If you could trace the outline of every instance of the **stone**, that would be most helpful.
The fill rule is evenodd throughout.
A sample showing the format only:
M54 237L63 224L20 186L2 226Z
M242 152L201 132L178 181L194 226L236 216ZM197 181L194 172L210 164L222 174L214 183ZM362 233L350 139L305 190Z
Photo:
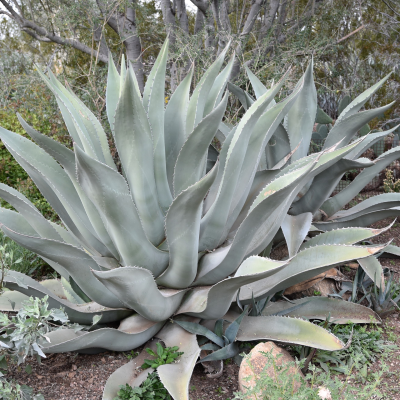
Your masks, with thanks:
M260 343L253 348L247 357L244 358L240 366L238 383L240 391L246 392L246 388L253 388L262 373L267 362L268 358L261 353L270 353L272 349L272 356L275 358L277 367L295 361L293 357L284 349L281 348L272 342L266 342L264 343ZM301 385L295 378L296 375L303 378L305 377L300 370L295 366L291 366L287 372L288 374L293 376L293 386L294 392L297 392ZM273 366L271 366L263 372L273 378L275 373ZM258 394L257 397L253 395L252 399L263 398L261 394ZM279 354L283 355L278 358ZM247 378L251 378L248 381Z

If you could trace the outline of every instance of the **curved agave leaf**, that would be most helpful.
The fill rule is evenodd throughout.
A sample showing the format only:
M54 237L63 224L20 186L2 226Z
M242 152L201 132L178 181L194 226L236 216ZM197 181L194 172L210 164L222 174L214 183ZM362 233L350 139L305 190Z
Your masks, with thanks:
M73 289L69 281L66 279L62 277L61 279L61 283L63 291L63 296L61 297L66 297L69 302L76 304L84 304L87 302L81 298Z
M352 207L347 210L340 211L328 218L328 221L333 221L338 219L342 219L348 217L353 217L362 215L368 212L394 207L398 206L400 201L400 193L384 193L379 195L371 197Z
M62 113L63 118L67 126L69 132L75 143L79 144L89 154L96 159L97 156L92 139L87 131L86 125L82 120L82 116L74 106L68 97L61 91L59 86L55 84L49 79L38 69L38 72L43 81L53 93L56 97L57 103Z
M98 160L105 163L114 169L116 169L109 147L106 134L101 124L91 111L75 94L65 88L56 78L49 69L50 84L50 88L53 92L67 106L72 116L72 111L68 106L68 100L74 109L75 115L79 113L79 117L75 120L82 132L86 129L88 138L89 136L92 148ZM43 74L41 78L46 79Z
M200 353L200 349L197 342L196 336L187 332L175 323L168 323L156 336L163 341L167 347L179 346L179 351L183 352L178 362L159 366L157 370L160 379L168 391L175 400L189 400L188 390L192 373Z
M238 343L237 342L233 342L222 348L214 351L210 354L200 359L199 362L203 363L204 362L211 361L224 360L235 357L236 355L240 353L241 349Z
M376 175L399 157L400 153L400 147L396 147L384 153L375 160L375 165L364 170L344 189L339 193L326 201L321 207L322 210L326 212L328 216L331 216L344 207L344 205L351 201Z
M325 320L330 316L329 321L336 324L346 324L350 321L353 323L381 323L380 317L372 310L359 304L326 297L307 297L302 299L294 300L290 302L281 301L272 303L263 310L262 315L266 316L276 314L293 308L292 312L285 313L285 316L312 319ZM302 306L298 308L293 306Z
M391 208L378 210L364 213L361 215L352 216L348 216L342 219L337 219L332 221L315 223L313 225L318 229L322 231L328 231L341 228L370 226L372 224L378 221L388 218L393 218L400 215L400 207L393 207Z
M230 82L229 81L227 86L229 91L237 97L242 105L245 111L247 111L255 101L248 93L239 87Z
M292 107L287 114L287 130L290 142L291 151L300 145L299 149L295 153L292 157L293 161L295 161L306 156L309 150L309 145L315 120L317 109L317 94L314 83L313 76L313 62L311 61L302 79L303 84L299 95L296 99Z
M211 89L216 78L223 64L225 57L231 43L228 44L211 66L207 70L203 75L200 81L196 87L190 99L188 107L186 122L186 134L189 135L203 118L207 100Z
M108 73L106 91L106 110L108 119L112 133L114 134L115 113L120 95L121 78L117 70L113 60L112 56L109 56L108 69Z
M309 189L301 198L301 199L294 204L290 211L291 215L298 215L307 212L309 212L314 215L327 198L333 191L339 182L343 174L351 169L362 168L367 168L373 166L374 162L365 158L361 158L357 160L352 160L342 159L315 177Z
M116 144L133 199L137 208L145 233L152 244L158 245L164 237L163 221L164 217L159 205L158 200L153 157L153 146L151 130L141 99L134 86L133 79L134 72L130 69L122 89L120 100L116 111L115 132L114 132ZM115 171L110 171L110 175Z
M172 195L169 186L167 176L164 131L164 116L165 94L165 80L166 66L168 54L168 37L162 47L153 68L147 80L143 96L143 104L148 116L153 141L154 161L154 174L159 203L165 214L172 202Z
M112 255L108 249L99 240L88 218L81 201L70 179L67 174L54 159L33 142L19 135L4 129L0 127L0 137L7 148L18 162L27 172L50 204L73 234L90 250L94 253L106 256Z
M297 150L299 148L299 144L293 151L291 151L276 164L272 166L271 170L279 170L283 168L288 162L292 156Z
M311 226L313 215L310 213L304 213L296 216L286 215L281 225L282 231L285 237L289 253L289 257L293 257L297 253L307 234Z
M347 154L346 159L355 159L359 157L368 149L383 138L384 137L388 135L400 127L400 125L398 125L393 128L389 130L381 132L369 133L369 134L365 136L365 140L357 146L349 153Z
M265 147L265 159L266 164L264 169L271 169L279 162L291 152L290 141L287 132L281 123L274 133L272 137Z
M164 321L170 317L178 308L187 290L181 290L163 289L159 290L153 276L148 270L136 267L122 267L108 271L93 271L93 273L105 287L117 296L126 307L134 310L147 319L153 321Z
M31 138L44 150L63 166L75 188L85 210L88 218L93 227L94 230L100 240L115 258L119 259L120 257L106 230L99 214L97 210L93 204L82 190L76 179L75 154L62 144L38 132L31 127L18 115L18 119ZM75 244L68 241L66 241L71 244Z
M18 119L22 126L30 137L45 151L58 162L59 162L66 171L70 177L74 176L75 170L75 157L73 152L65 146L59 142L47 136L42 134L34 129L24 120L20 114L17 114Z
M263 250L266 246L273 238L278 230L285 215L291 203L292 199L297 193L296 188L298 190L302 187L304 178L315 165L311 164L289 173L273 181L262 190L253 203L246 218L237 230L232 243L229 247L223 247L218 249L212 253L206 254L200 261L198 270L199 272L194 284L198 286L213 284L228 276L236 270L246 255L258 254L258 252ZM218 258L221 253L227 255L221 262ZM262 247L257 251L258 247Z
M56 295L53 290L37 282L28 276L15 271L10 271L5 278L6 287L12 290L3 293L0 297L0 310L5 311L11 311L12 309L9 299L16 302L15 310L17 311L23 301L31 296L41 298L47 295L48 297L49 308L53 308L57 309L63 307L71 322L86 325L91 325L94 315L102 315L101 323L109 323L118 321L129 316L134 311L123 308L108 308L94 302L83 304L75 304L67 300Z
M166 232L170 257L170 262L168 267L164 273L156 279L158 284L169 288L180 289L186 288L194 281L197 272L198 258L198 241L203 200L215 178L218 170L217 164L204 178L179 194L171 205L166 217Z
M296 97L296 92L292 96L270 108L258 120L251 135L236 186L235 193L231 202L225 235L226 235L238 217L247 198L262 155L264 151L259 149L264 149L268 141L287 112L295 101ZM274 97L283 82L283 79L278 85L267 92Z
M390 73L384 77L384 78L368 89L361 94L354 100L348 105L346 107L340 114L337 120L339 122L344 119L358 112L371 97L387 80L391 75L393 73Z
M257 99L259 98L266 93L268 89L265 86L251 70L245 64L245 69L247 76L248 76Z
M285 317L273 316L262 316L254 317L246 316L240 327L236 340L240 341L267 340L265 339L287 343L294 343L315 348L333 351L343 349L344 345L338 338L324 329L316 325L304 320Z
M246 174L241 174L241 172L250 139L259 119L275 95L275 91L268 91L259 99L255 102L242 119L235 131L227 153L226 162L221 181L215 200L201 221L199 250L213 249L224 240L229 230L230 226L226 226L229 217L229 213L236 204L232 204L232 200L238 201L233 194L239 182L242 187L244 181L250 191L249 181L249 175L245 181ZM266 113L267 117L274 116L277 120L281 115L282 103L270 110L272 114ZM289 99L283 102L283 107L294 98L298 93L294 92ZM242 193L238 193L237 198L244 204L246 199ZM284 77L276 86L274 89L282 86ZM249 162L256 161L255 165L258 165L258 160L250 160ZM272 118L271 124L278 122ZM255 174L256 170L250 171ZM237 215L241 212L239 208ZM274 113L278 110L277 115Z
M317 235L302 244L300 248L300 251L311 247L323 245L339 244L346 245L351 245L363 241L367 239L385 232L393 226L394 222L386 227L381 229L365 228L361 228L353 227L328 231Z
M65 268L75 281L79 282L81 288L87 296L103 306L114 308L119 308L124 305L96 279L91 272L89 268L97 269L99 268L93 259L84 251L66 243L53 240L25 235L10 229L6 226L2 225L3 230L7 236L29 250L60 264Z
M400 248L396 246L389 244L391 245L386 246L384 250L383 254L380 255L380 257L399 258L400 256Z
M3 231L7 236L7 230L3 227L7 227L12 230L20 233L25 235L39 238L40 236L32 227L21 214L8 209L0 208L0 226ZM69 273L62 266L57 263L53 265L52 261L42 256L40 257L47 262L62 276L68 279Z
M240 213L235 222L232 226L231 231L232 232L236 231L246 217L249 211L251 206L262 189L272 181L274 180L278 172L271 170L263 170L256 173L254 178L247 198L244 204Z
M351 115L346 118L339 121L338 119L326 138L323 148L326 149L336 144L340 147L347 145L355 135L366 123L382 114L390 108L394 103L394 102L379 108L363 111L353 115Z
M386 193L371 197L359 203L355 206L347 210L343 210L338 212L330 217L327 221L332 221L343 218L350 217L360 216L368 212L370 212L398 206L400 199L400 193Z
M386 246L384 245L377 245L374 247L363 247L343 245L323 245L312 247L304 250L299 253L291 260L286 268L271 277L243 287L240 292L240 302L250 302L254 296L255 301L267 296L278 292L299 282L304 281L324 272L333 267L352 260L364 258L379 252Z
M123 264L126 265L139 265L150 269L155 275L159 275L165 268L168 263L168 253L163 252L154 247L147 238L144 232L135 206L132 200L128 187L124 178L117 172L105 165L91 158L76 146L75 150L76 154L77 170L78 179L82 188L97 208L112 239L121 255ZM115 204L115 194L118 193L118 208Z
M27 221L38 234L43 237L48 238L54 238L59 240L63 240L61 238L52 226L42 215L30 201L23 195L16 190L0 182L0 197L2 198L14 207Z
M89 332L84 332L80 331L76 332L72 329L63 329L50 332L45 335L50 339L50 343L45 343L43 347L43 352L47 354L75 351L83 351L92 353L106 350L115 351L127 351L138 347L145 343L159 331L165 322L152 322L145 319L139 315L136 314L121 321L119 329L109 328L104 328Z
M349 219L353 219L371 212L376 211L383 210L395 207L399 205L400 197L400 193L386 193L379 195L375 196L363 201L350 209L339 212L330 217L327 221L333 221L331 222L341 221L345 221Z
M7 234L4 228L8 226L15 230L16 230L26 235L32 235L30 236L40 237L40 236L21 214L11 210L3 208L0 208L0 226L4 233Z
M173 179L175 166L178 155L187 137L186 130L186 117L189 98L190 87L193 75L194 67L193 64L189 72L172 95L165 110L164 125L165 147L167 176L171 193L173 193Z
M227 94L217 107L200 122L189 136L180 151L176 163L174 173L174 191L175 197L199 180L204 175L206 158L209 146L214 137L226 109L228 99L228 95Z
M373 281L377 287L378 287L382 290L384 290L385 284L383 270L381 265L377 258L375 256L371 256L363 259L357 260L360 265L366 273Z
M160 74L165 76L166 63L168 55L168 51L169 39L167 38L164 42L162 47L148 76L144 90L143 95L143 104L147 113L149 111L151 100L151 95L156 96L159 94L158 92L154 93L153 90L158 83L162 82L162 90L164 93L165 81L165 77L163 81L159 78ZM164 97L163 101L161 109L165 108L164 107ZM153 102L160 99L153 98ZM160 106L161 102L157 104Z
M204 117L210 113L217 107L221 100L227 84L227 82L230 76L232 68L234 64L235 58L235 54L233 54L230 60L226 66L219 74L215 79L213 84L209 92L207 100L205 105L204 112Z
M226 279L211 287L205 287L195 288L184 300L181 306L175 314L184 314L204 319L218 319L224 317L235 298L238 290L241 286L266 278L276 273L286 266L289 261L276 261L267 259L261 264L257 262L259 257L250 257L243 262L234 277Z
M207 196L204 201L204 205L203 214L206 214L215 200L218 194L220 185L223 177L227 158L228 150L232 141L236 128L233 128L228 135L225 140L222 146L219 156L219 166L217 176L213 183Z

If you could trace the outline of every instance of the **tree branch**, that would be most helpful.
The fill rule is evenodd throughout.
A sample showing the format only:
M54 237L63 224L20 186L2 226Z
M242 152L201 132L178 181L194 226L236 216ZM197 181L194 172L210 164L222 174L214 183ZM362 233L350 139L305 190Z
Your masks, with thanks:
M336 42L337 44L345 40L355 34L361 30L365 27L365 25L361 25L361 26L347 35L343 37Z
M394 13L396 15L400 17L400 13L399 13L392 8L390 4L389 4L384 0L382 0L384 4L388 6Z

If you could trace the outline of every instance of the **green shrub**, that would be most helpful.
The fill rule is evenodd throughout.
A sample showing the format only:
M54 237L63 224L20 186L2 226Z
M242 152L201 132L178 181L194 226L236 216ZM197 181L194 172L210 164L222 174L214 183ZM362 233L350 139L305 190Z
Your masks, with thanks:
M116 400L170 400L171 397L160 380L156 372L152 372L154 373L149 374L146 380L138 387L132 387L127 384L125 386L121 386L120 390L118 392L118 396L113 399Z

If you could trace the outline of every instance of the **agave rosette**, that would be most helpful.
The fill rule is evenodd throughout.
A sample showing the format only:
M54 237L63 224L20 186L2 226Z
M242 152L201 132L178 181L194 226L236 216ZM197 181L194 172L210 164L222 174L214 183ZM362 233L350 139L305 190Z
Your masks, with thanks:
M42 77L55 96L74 144L74 151L35 130L20 117L20 122L33 141L0 127L0 138L14 157L27 172L58 215L62 224L48 222L28 199L11 187L0 183L0 195L17 210L0 209L0 222L3 232L16 242L39 255L60 274L61 279L40 283L20 273L9 271L4 280L10 291L0 296L0 307L6 311L13 302L17 307L26 296L49 297L50 307L64 307L71 321L90 325L94 316L102 315L98 329L86 332L65 329L49 333L50 342L44 350L48 353L70 351L93 352L103 349L125 351L141 346L155 336L169 346L177 345L184 354L178 364L165 365L158 368L160 378L175 399L187 399L190 376L200 352L196 337L168 320L172 318L190 321L229 319L237 298L244 304L264 298L343 263L356 259L367 260L363 265L373 279L382 272L375 255L383 250L396 253L390 245L363 246L359 243L384 231L365 227L375 221L399 213L400 199L392 194L362 203L346 214L339 211L360 185L356 181L341 198L328 198L343 173L349 168L364 168L361 182L373 177L364 172L384 168L397 152L389 151L373 162L358 157L375 141L375 133L353 141L360 125L388 108L358 112L371 95L384 81L363 94L347 107L327 138L325 149L317 154L307 155L317 108L317 102L311 64L291 94L277 104L274 99L284 84L286 76L268 91L249 71L257 99L237 91L245 100L247 110L236 127L229 127L223 120L228 100L226 89L234 57L223 67L227 48L204 74L191 95L191 70L165 105L165 76L168 40L162 48L141 95L133 69L122 64L120 74L111 60L109 66L106 100L108 119L121 164L119 171L111 155L106 133L91 111L51 73ZM244 317L236 340L272 339L331 350L344 348L341 341L320 327L295 317L320 318L335 309L337 321L369 322L373 312L361 306L331 299L315 300L299 314L288 311L289 317L276 316L268 307L263 317ZM103 399L113 399L120 383L140 384L146 374L136 375L137 359L114 373L105 387ZM287 260L272 260L269 256L272 247L284 239L290 255ZM210 145L216 135L223 146L219 154ZM119 329L106 326L120 320ZM329 218L321 222L321 209Z

